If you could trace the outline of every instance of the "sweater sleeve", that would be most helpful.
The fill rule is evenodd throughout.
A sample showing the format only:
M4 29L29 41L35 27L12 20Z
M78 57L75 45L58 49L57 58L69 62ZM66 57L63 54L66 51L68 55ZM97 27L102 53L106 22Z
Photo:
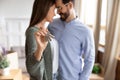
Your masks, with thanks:
M34 34L37 30L32 28L31 28L27 30L26 35L26 44L25 48L26 54L26 64L27 70L31 77L32 76L38 78L43 77L44 69L44 58L40 58L42 59L39 61L36 60L34 56L34 54L37 48L37 45Z
M89 80L90 74L91 74L94 63L95 59L95 50L94 43L94 39L92 31L88 31L90 32L86 32L86 35L83 46L84 56L84 65L82 73L81 72L79 80Z

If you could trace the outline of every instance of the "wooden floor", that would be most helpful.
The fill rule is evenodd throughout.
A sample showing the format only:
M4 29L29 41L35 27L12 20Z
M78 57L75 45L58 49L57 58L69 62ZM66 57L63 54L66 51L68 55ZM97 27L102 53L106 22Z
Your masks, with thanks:
M90 79L91 80L104 80L104 77L100 75L95 74L91 74Z
M90 79L91 80L104 80L104 77L100 75L95 74L91 74ZM23 80L30 80L28 73L23 73L22 78L23 76Z

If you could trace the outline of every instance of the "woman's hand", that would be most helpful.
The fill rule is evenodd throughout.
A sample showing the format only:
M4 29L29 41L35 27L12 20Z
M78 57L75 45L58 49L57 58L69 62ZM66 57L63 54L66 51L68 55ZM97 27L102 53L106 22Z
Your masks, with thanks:
M46 40L46 36L48 32L48 30L43 28L44 29L41 29L35 33L35 37L37 42L37 45L39 49L44 50L46 48L48 41Z
M36 39L37 44L37 48L35 54L34 55L36 59L36 60L40 61L41 58L44 50L45 50L46 46L47 46L48 40L46 40L46 36L48 32L48 30L46 29L41 29L34 34Z

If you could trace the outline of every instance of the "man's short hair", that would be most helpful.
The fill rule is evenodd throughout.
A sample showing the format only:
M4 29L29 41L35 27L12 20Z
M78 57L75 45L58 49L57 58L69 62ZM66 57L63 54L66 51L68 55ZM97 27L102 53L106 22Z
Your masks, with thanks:
M74 4L75 4L75 0L63 0L61 1L65 4L70 2L70 1Z

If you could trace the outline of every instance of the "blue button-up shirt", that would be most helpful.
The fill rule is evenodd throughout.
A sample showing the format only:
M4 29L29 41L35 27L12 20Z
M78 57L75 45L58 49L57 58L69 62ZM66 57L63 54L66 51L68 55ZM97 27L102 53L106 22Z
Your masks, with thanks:
M89 80L89 77L91 73L94 63L95 58L95 54L94 41L92 29L91 31L90 28L83 24L82 24L78 18L75 19L69 22L68 23L60 20L61 19L56 19L51 23L49 24L48 28L50 32L54 35L56 40L58 41L59 47L59 75L61 79L59 80ZM84 65L82 68L83 63ZM84 58L84 62L83 60Z

